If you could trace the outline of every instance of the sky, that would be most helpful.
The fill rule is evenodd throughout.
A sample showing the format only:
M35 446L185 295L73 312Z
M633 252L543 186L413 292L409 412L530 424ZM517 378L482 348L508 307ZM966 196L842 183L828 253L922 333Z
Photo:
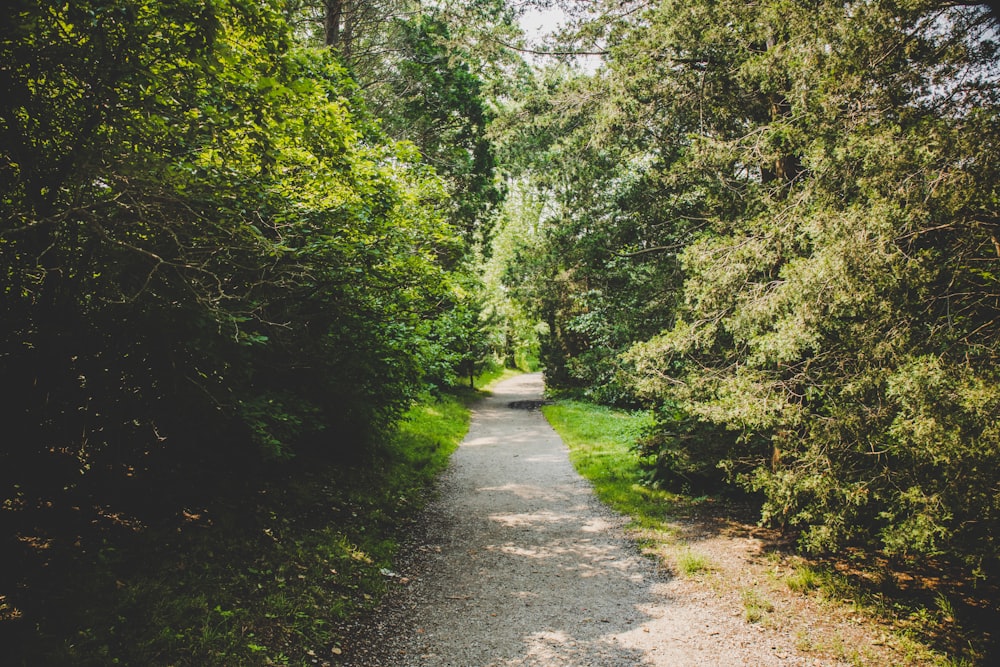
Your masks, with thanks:
M544 10L532 9L523 14L520 21L529 45L539 47L539 42L546 36L557 30L568 18L564 11L556 6ZM574 59L573 65L587 73L594 73L600 67L601 59L597 56L580 56ZM532 62L538 63L538 57L528 54L527 59Z
M559 7L555 7L543 10L532 9L526 12L521 18L520 23L530 41L544 36L552 32L559 26L560 22L564 19L565 15Z

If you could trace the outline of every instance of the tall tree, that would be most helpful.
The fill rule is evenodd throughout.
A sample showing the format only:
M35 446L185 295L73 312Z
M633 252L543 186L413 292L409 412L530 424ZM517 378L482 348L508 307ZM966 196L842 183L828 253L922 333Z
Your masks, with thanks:
M113 492L108 480L148 479L185 461L228 462L289 456L306 443L339 457L370 444L369 436L391 423L423 384L423 338L448 288L443 258L461 243L441 215L443 185L412 148L386 139L365 110L356 85L330 52L294 48L278 4L238 5L225 2L18 4L0 36L0 74L8 94L0 102L0 160L5 178L0 196L0 308L3 330L0 370L16 398L0 406L9 435L1 452L4 493L42 493L67 486L98 494ZM211 466L192 465L192 474L209 474Z
M973 564L992 561L997 537L997 471L1000 437L986 416L998 408L996 247L997 47L995 22L984 7L935 2L846 4L775 1L756 5L666 2L602 20L594 28L609 55L605 70L542 90L512 116L524 144L573 161L572 168L538 177L563 206L538 257L561 304L551 311L564 340L549 369L553 378L613 398L602 364L635 369L628 393L661 407L662 433L651 444L663 477L680 483L725 476L763 494L765 520L800 530L803 545L820 550L850 541L872 544L893 553L965 555ZM607 333L623 322L614 345Z
M328 0L320 7L310 0L291 3L286 13L300 27L299 37L307 42L322 43L333 50L358 83L369 108L380 119L385 130L396 140L412 142L449 185L450 202L446 213L454 223L465 230L468 241L489 236L489 220L501 195L494 172L494 157L485 131L490 122L489 100L521 62L497 37L513 31L514 14L503 0L423 4L409 0Z

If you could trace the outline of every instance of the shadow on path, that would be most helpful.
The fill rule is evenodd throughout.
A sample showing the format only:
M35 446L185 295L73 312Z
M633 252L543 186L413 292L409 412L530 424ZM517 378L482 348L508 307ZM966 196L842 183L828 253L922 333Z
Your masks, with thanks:
M542 385L539 374L515 377L497 386L493 395L475 408L471 428L443 481L440 498L428 509L418 542L411 547L419 554L404 573L410 583L397 591L344 648L339 664L357 666L496 667L565 665L615 667L646 665L716 665L773 664L759 656L750 660L738 650L716 651L713 640L719 621L705 605L680 605L667 594L667 577L623 538L619 519L596 500L590 486L571 468L565 446L537 410L513 409L541 399Z

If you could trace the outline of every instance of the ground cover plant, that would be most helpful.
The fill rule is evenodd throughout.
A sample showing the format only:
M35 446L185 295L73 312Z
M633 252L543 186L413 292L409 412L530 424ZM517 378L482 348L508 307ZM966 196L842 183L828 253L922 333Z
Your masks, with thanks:
M425 500L433 481L468 428L468 409L460 397L447 395L422 401L409 410L393 435L362 465L347 467L303 459L237 482L220 475L225 492L179 509L173 517L153 526L134 525L122 531L99 530L79 536L77 544L52 543L48 549L34 545L6 563L38 578L21 579L18 595L5 600L4 616L0 618L5 665L56 665L313 665L339 652L338 626L351 616L374 606L387 587L401 584L391 569L399 536Z
M649 556L661 560L671 571L730 600L735 612L751 622L797 634L801 651L841 659L860 665L898 664L903 665L988 665L996 654L992 630L999 616L994 589L968 587L958 571L916 569L913 564L870 559L861 549L808 558L794 550L794 536L754 525L753 499L734 495L695 496L657 488L646 474L640 442L654 420L646 411L631 412L580 401L562 400L542 408L545 415L569 447L571 462L592 484L600 499L628 518L628 532ZM844 638L835 625L824 625L824 619L844 619L847 624L862 624L872 633L871 646ZM761 542L760 553L750 558L733 558L749 536Z

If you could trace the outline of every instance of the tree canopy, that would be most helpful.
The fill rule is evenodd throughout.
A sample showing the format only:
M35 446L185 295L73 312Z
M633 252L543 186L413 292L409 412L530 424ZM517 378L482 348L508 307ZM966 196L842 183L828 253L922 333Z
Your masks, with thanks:
M815 551L862 543L899 555L961 554L976 568L995 564L1000 506L997 365L1000 248L998 237L997 23L986 7L929 1L899 3L779 2L749 4L708 2L618 3L571 31L563 52L599 37L607 54L602 68L590 75L556 68L538 77L532 91L507 109L505 134L526 173L554 204L542 242L512 281L549 327L544 349L549 383L613 403L654 406L661 417L641 447L658 482L693 489L730 481L763 498L763 521L798 530L802 545Z
M370 110L363 91L334 51L301 42L289 26L284 3L93 1L68 5L16 2L0 36L4 96L0 106L0 164L4 185L0 195L3 345L0 366L8 391L2 409L7 443L1 453L6 494L32 496L31 485L102 488L111 477L154 474L161 460L285 459L303 447L350 459L374 440L430 382L454 377L461 360L438 343L439 319L453 317L446 306L465 282L463 264L480 206L470 192L490 185L455 186L452 182L489 179L488 158L472 140L465 162L487 164L479 177L474 166L434 169L413 142L393 140ZM449 96L452 84L434 80L425 88ZM475 77L467 73L464 92L475 105ZM447 195L458 188L470 195L460 207ZM482 123L480 111L458 108L474 123ZM457 369L427 374L444 363Z

